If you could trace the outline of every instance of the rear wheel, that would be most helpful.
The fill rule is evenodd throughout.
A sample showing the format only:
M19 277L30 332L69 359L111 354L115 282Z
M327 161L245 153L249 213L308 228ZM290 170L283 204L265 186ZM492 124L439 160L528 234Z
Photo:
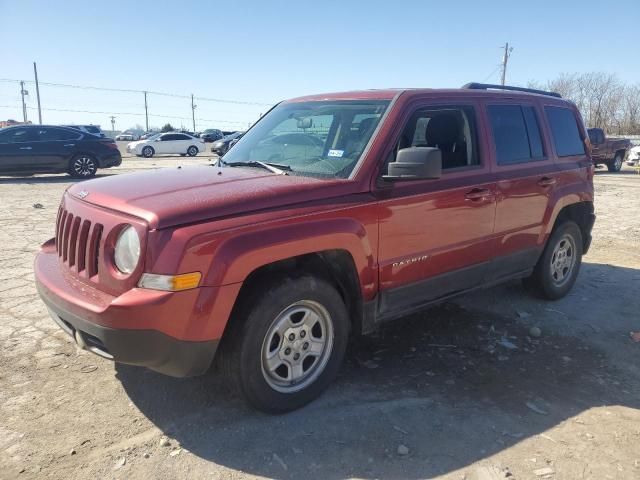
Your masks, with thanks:
M306 275L301 277L282 277L279 281L262 285L244 299L222 344L220 360L228 383L254 407L265 412L280 413L290 411L303 406L320 395L335 377L341 365L347 345L349 316L341 296L332 285L321 279Z
M198 149L198 148L194 146L190 146L187 151L187 155L191 156L192 157L197 155L199 150Z
M564 297L571 289L578 275L581 264L582 254L582 235L579 227L575 222L567 221L556 227L549 238L542 254L531 276L525 280L525 285L532 288L543 297L550 300L555 300Z
M611 172L618 172L621 170L623 163L623 158L621 154L617 153L613 160L608 163L607 164L608 170Z
M98 164L96 159L90 155L86 154L81 154L74 157L71 161L69 172L72 177L77 178L84 178L84 179L93 177L97 173Z
M145 146L142 150L142 156L146 158L149 158L153 157L154 153L155 153L153 148L149 146Z

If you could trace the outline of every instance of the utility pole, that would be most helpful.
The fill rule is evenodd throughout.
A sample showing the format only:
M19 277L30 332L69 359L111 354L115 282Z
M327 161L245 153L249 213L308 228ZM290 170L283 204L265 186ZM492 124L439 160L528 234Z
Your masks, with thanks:
M507 67L508 61L513 50L513 47L510 48L508 42L507 42L504 47L504 52L502 66L501 84L504 86L505 84Z
M197 106L197 105L194 104L194 96L195 95L191 94L191 101L192 115L193 129L193 133L197 132L196 131L195 114L195 110Z
M24 81L20 81L21 89L22 106L23 112L23 122L26 123L27 121L27 110L25 102L25 95L28 95L28 91L24 89Z
M112 127L112 133L115 133L115 116L110 116L111 123Z
M147 98L147 91L144 91L144 99L145 111L146 129L145 133L149 131L148 113Z
M35 81L37 100L39 124L42 125L41 102L40 101L39 86L37 69L36 62L33 62L34 70Z

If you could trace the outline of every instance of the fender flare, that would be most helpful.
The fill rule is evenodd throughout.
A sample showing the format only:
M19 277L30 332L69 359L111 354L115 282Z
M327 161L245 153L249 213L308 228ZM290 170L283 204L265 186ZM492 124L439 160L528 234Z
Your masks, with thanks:
M377 290L377 269L375 263L374 251L365 227L354 219L346 218L317 220L286 226L275 226L265 229L256 230L228 237L217 249L203 280L203 285L220 286L244 282L249 275L256 270L269 264L307 254L317 253L330 250L343 250L350 254L356 268L364 298L370 297Z

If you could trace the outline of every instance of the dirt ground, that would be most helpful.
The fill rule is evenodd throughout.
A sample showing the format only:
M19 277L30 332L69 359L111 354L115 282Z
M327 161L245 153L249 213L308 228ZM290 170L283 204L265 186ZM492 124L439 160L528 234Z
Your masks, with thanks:
M39 245L53 235L57 204L70 179L63 176L0 180L0 478L119 479L201 478L222 479L275 478L341 479L353 478L489 480L504 479L640 479L640 344L631 341L629 331L640 331L640 177L629 170L613 175L600 170L596 177L597 215L593 244L572 294L553 304L529 296L516 282L474 294L393 323L375 335L355 342L337 381L316 403L283 417L258 414L228 394L215 375L191 379L173 379L139 368L118 365L77 349L48 317L33 284L32 262ZM207 155L191 159L127 159L122 167L101 174L114 174L134 169L207 162ZM541 329L540 337L530 336L532 326Z

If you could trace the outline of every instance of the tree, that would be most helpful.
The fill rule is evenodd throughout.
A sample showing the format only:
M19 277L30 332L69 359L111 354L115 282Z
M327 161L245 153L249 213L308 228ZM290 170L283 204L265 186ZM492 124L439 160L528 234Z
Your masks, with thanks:
M563 73L556 78L543 83L533 81L528 84L533 88L539 88L560 93L563 97L573 101L580 111L587 127L596 127L601 128L612 134L623 135L640 133L640 85L626 85L619 80L616 75L602 72L589 72L587 73Z
M164 125L161 130L162 133L174 131L174 127L169 123L168 123Z

